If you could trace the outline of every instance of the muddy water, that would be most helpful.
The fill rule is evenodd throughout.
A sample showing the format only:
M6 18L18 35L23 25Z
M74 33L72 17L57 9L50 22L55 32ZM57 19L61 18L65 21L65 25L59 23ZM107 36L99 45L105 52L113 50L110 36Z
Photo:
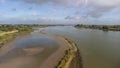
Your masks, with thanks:
M75 42L78 46L80 50L80 52L82 56L83 64L83 68L120 68L120 32L114 31L110 31L106 32L101 30L83 29L77 29L72 26L58 26L54 27L49 27L45 29L45 32L52 34L55 34L64 36L70 39Z
M0 50L0 68L39 68L42 63L43 62L53 53L59 48L59 45L54 38L50 37L40 34L36 33L38 32L36 31L32 32L31 34L17 37L16 39L9 43L3 46Z

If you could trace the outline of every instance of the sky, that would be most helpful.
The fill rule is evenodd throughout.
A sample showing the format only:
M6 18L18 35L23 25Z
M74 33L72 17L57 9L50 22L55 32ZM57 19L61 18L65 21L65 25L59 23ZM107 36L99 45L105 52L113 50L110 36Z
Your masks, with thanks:
M120 0L0 0L0 24L101 24L116 25L120 25Z

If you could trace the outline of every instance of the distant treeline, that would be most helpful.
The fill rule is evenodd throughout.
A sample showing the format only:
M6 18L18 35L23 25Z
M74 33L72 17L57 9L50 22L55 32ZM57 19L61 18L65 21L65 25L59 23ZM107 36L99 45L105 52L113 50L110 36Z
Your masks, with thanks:
M9 25L4 24L6 25L0 25L0 31L10 31L14 30L23 31L28 31L33 29L31 28L38 27L43 27L47 25L42 26L44 25L37 25L35 24L31 25L23 24L15 25L7 24Z
M84 28L97 29L107 31L111 30L109 31L120 31L120 25L87 25L79 24L74 26L77 28Z
M45 25L35 24L13 24L15 25L9 24L1 24L0 27L0 31L9 31L13 30L26 31L33 29L31 28L41 27L54 26L72 26L68 24L68 25L59 24L53 25L54 24L49 25Z

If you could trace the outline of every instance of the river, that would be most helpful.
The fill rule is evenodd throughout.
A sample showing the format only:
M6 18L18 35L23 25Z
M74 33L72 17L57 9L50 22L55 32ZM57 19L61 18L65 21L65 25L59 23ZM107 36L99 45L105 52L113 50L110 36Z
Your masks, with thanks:
M46 33L55 34L67 37L67 38L72 40L73 41L77 44L79 49L80 49L80 54L81 52L82 58L83 68L120 68L120 32L114 31L108 31L108 32L100 30L90 29L81 29L83 28L79 29L75 28L72 26L57 26L55 27L49 27L45 28L45 31Z
M44 29L44 33L45 32L49 34L56 34L62 36L64 36L76 43L80 51L82 58L82 60L83 68L120 68L120 32L114 31L106 31L91 29L79 29L75 28L72 26L56 26L52 27L48 27ZM39 34L39 31L42 29L36 29L35 31L30 34L26 35L23 35L19 36L11 42L3 46L0 50L0 68L40 68L40 67L44 61L50 57L51 55L52 54L58 50L59 50L60 47L56 39L52 38L54 37L47 36L43 34ZM64 52L64 50L62 50L65 47L61 48L62 51L63 54ZM47 64L45 64L45 66L50 65L49 63ZM54 60L52 60L52 62L50 61L48 62L52 63ZM56 54L58 58L60 59L58 55ZM59 52L61 55L61 51ZM54 56L52 57L55 59ZM47 67L49 68L49 66ZM56 63L57 65L57 62Z

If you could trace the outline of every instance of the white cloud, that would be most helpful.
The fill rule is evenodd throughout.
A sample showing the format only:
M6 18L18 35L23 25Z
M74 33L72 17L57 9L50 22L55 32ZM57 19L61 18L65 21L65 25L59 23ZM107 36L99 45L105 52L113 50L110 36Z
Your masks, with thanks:
M98 1L94 0L89 0L89 4L94 6L105 7L120 7L120 0L96 0Z
M78 7L85 6L87 8L93 7L93 9L89 11L89 10L90 9L86 10L85 16L88 17L92 17L97 18L101 17L101 16L115 8L120 8L120 0L12 0L15 1L22 1L26 3L30 3L31 5L31 3L40 4L51 3L57 5L55 4L60 5L67 7L65 6Z

